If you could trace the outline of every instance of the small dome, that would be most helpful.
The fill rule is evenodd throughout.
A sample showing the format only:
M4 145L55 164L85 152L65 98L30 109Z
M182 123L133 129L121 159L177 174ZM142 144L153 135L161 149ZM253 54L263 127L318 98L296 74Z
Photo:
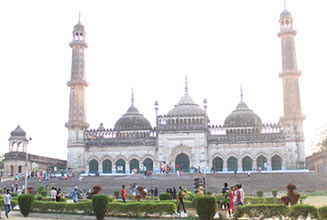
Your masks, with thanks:
M74 32L85 32L85 29L83 25L79 22L74 26Z
M152 128L150 123L143 115L139 113L138 109L132 104L127 111L116 123L114 127L115 130L118 131L124 131L143 130L149 130Z
M280 18L292 18L291 15L291 13L285 9L284 9L282 13L280 14Z
M13 136L26 137L26 133L20 126L19 124L16 128L16 129L11 132L11 136Z
M226 118L224 123L224 127L260 127L262 124L260 117L251 110L248 107L243 101L242 99L241 101L237 106L235 110Z
M201 116L205 115L205 113L203 109L199 107L199 105L195 103L194 102L187 92L186 92L180 100L178 104L171 110L168 112L168 116Z

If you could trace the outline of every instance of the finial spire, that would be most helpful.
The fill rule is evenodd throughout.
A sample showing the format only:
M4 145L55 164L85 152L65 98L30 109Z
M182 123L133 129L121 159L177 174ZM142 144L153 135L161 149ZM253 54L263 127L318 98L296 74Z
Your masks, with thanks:
M80 23L80 21L81 13L79 11L79 16L78 23Z
M131 96L131 103L133 106L134 102L134 98L133 87L132 89L131 93L132 91Z
M188 88L187 75L185 75L185 93L189 92L188 91Z
M286 0L284 0L284 10L286 10Z
M242 83L240 86L240 96L242 102L243 100L243 96Z

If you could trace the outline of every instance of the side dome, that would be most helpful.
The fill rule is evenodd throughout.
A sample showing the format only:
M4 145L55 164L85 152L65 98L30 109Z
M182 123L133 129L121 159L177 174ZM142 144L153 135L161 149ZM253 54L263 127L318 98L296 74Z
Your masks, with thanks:
M205 113L203 109L199 107L199 105L195 103L194 102L187 92L186 92L180 100L178 104L171 110L169 111L167 115L170 116L201 116L205 115Z
M225 119L224 123L224 127L260 127L262 126L262 122L260 117L250 109L248 107L242 100L241 101L237 106L235 110Z
M114 127L114 130L119 131L124 131L143 130L148 130L152 129L150 122L141 114L139 112L137 108L132 104L127 111L116 123Z
M11 131L11 136L26 137L26 133L20 126L19 124L14 131L13 129L12 133Z

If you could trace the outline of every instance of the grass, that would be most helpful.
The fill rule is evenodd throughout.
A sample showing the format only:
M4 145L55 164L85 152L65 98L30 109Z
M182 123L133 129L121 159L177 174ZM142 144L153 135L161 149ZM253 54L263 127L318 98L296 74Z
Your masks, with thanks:
M327 204L327 196L325 195L321 196L310 196L304 200L304 204L307 204L312 205L318 208L324 206L326 206Z

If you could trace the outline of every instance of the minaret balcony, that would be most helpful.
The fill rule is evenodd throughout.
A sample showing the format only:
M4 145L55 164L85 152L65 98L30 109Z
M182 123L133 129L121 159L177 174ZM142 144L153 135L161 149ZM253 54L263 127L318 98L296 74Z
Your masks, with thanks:
M70 121L66 123L65 122L65 127L70 128L68 129L74 128L78 128L85 129L89 127L89 124L87 122L79 121Z
M292 37L296 36L297 33L298 32L292 29L283 29L278 33L278 37Z
M298 78L300 75L301 77L302 71L296 70L283 70L283 71L279 73L279 77L282 78Z
M68 81L67 84L69 87L76 86L84 86L86 87L90 84L86 81L82 80L70 80L72 81Z
M83 47L87 48L88 46L87 42L86 42L82 40L74 40L70 43L70 47L74 48L75 47Z

